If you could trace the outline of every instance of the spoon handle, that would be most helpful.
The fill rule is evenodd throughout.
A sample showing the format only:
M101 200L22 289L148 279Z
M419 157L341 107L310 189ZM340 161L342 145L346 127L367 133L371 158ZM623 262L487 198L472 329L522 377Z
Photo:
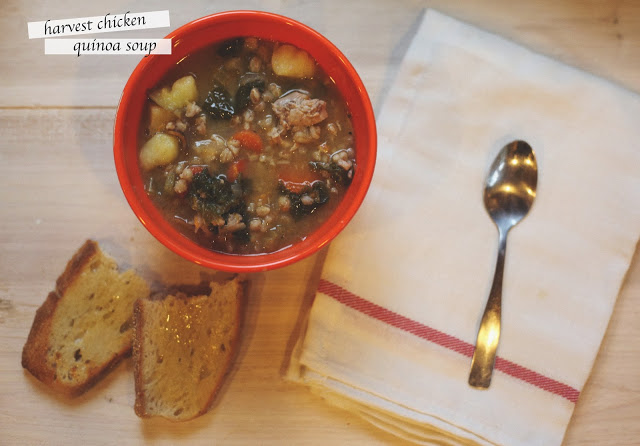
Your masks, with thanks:
M469 378L469 384L474 387L485 389L490 386L496 356L496 352L500 336L501 326L501 304L503 275L506 251L506 246L507 232L499 230L499 246L497 259L493 282L477 336L476 345L472 360Z

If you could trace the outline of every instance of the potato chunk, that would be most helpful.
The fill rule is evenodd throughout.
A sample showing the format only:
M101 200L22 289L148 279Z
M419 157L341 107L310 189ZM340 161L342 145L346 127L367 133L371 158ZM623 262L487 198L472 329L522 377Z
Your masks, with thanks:
M150 170L158 166L162 166L170 163L176 159L178 155L180 144L178 138L164 133L156 133L153 137L146 142L141 149L139 156L141 166L143 170Z
M308 78L312 77L315 71L315 61L308 53L303 50L287 44L279 45L273 52L272 57L272 69L276 75L297 78Z
M160 89L152 91L148 96L157 104L163 108L173 112L178 116L182 116L182 109L192 102L197 100L198 94L194 76L187 75L175 81L171 87L164 87Z
M163 108L155 104L150 104L149 109L149 124L148 128L149 134L153 134L164 131L168 123L175 120L176 118L175 114L170 111Z

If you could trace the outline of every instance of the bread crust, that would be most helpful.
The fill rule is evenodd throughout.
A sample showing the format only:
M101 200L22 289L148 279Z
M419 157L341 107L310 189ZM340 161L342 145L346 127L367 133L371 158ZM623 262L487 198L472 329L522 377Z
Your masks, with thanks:
M133 359L135 390L136 395L134 409L136 415L142 418L148 418L156 415L147 412L147 403L145 397L143 377L142 371L144 354L143 345L143 328L145 324L145 313L144 309L145 303L143 299L138 299L134 305L134 334L132 354ZM204 414L209 410L231 370L238 353L238 346L240 342L240 337L244 323L244 313L246 293L246 283L241 281L238 283L239 289L236 301L236 316L233 333L230 343L231 354L228 356L223 368L224 372L219 377L214 387L208 400L193 417L176 419L172 418L166 418L172 421L177 422L188 421L196 418ZM176 297L188 299L190 297L178 292ZM230 281L238 279L234 276Z
M145 408L143 385L142 369L143 347L142 343L144 320L144 312L142 308L144 304L143 299L139 299L134 303L133 322L134 332L132 344L132 355L134 375L135 401L134 406L134 410L137 416L142 417L148 417Z
M32 326L22 352L22 367L29 371L34 377L55 391L70 397L75 397L81 395L94 385L123 359L130 354L131 348L125 348L118 352L106 363L92 368L86 380L76 385L68 385L57 379L56 370L52 368L46 359L50 346L49 342L52 332L52 321L61 298L91 261L101 252L97 243L92 240L87 240L68 262L64 271L57 280L55 290L50 292L42 305L37 309Z
M85 241L83 245L78 250L68 262L65 269L56 281L56 286L55 290L59 296L63 296L68 289L79 276L80 274L86 266L94 257L100 253L98 243L90 239Z
M55 371L49 367L45 360L47 352L49 348L49 336L51 332L52 317L58 302L59 298L58 294L52 290L48 295L44 303L37 309L34 320L27 341L23 347L22 356L22 367L29 371L32 375L45 384L51 387L56 387L55 382L56 378ZM68 393L67 387L58 390Z

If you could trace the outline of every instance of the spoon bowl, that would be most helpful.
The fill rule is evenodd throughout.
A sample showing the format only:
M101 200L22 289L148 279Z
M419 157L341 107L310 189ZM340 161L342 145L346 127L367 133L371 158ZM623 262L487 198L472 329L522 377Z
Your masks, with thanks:
M507 237L508 232L527 215L533 204L536 195L538 171L534 151L528 143L518 140L510 143L503 147L490 167L484 191L484 202L486 210L498 229L499 237L498 253L493 282L485 310L479 328L469 376L469 384L474 387L487 389L490 385L500 336L501 314L502 286Z
M537 176L537 166L535 156L531 147L525 141L515 141L503 147L490 167L484 192L484 201L485 207L490 216L497 226L511 227L518 223L527 214L533 203L536 194Z

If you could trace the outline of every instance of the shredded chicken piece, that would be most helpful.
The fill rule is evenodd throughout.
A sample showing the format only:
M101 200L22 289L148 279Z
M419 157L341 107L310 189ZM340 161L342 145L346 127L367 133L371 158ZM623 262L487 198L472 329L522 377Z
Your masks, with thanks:
M302 127L308 127L321 122L328 117L328 113L326 109L326 102L319 99L310 99L308 94L297 91L294 91L281 97L272 104L273 110L280 120L280 124L286 129L297 126Z
M186 106L185 111L185 116L189 118L193 117L200 113L202 110L195 102L191 102Z
M193 170L189 167L187 167L183 169L183 170L180 174L180 178L189 182L193 179L194 174Z
M233 213L228 215L227 221L224 229L229 232L235 232L246 228L246 224L242 220L242 216L237 213Z
M174 186L174 192L180 195L186 193L188 189L188 185L187 181L183 179L178 179L180 180L177 180Z
M199 135L205 136L207 132L206 120L206 116L205 115L201 115L197 117L195 121L196 131Z
M187 128L187 124L181 120L178 120L175 125L175 129L179 132L183 132L182 133L186 132Z
M186 193L191 182L193 178L194 174L190 167L186 167L181 171L177 180L174 186L174 192L181 195Z

